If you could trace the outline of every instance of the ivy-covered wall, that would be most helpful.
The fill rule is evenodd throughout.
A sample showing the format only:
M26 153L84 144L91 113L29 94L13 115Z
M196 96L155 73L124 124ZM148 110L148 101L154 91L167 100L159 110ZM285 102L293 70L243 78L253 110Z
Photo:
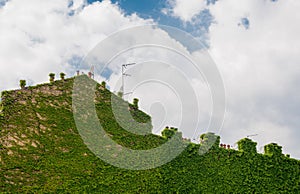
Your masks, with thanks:
M283 155L282 152L282 146L280 146L275 143L270 143L272 144L265 145L264 148L264 153L267 155L273 156L277 156L278 157Z
M243 138L245 139L242 139L237 142L238 146L238 149L241 151L251 153L256 153L257 151L256 147L257 143L252 141L252 140L248 138Z
M265 145L265 154L256 153L256 143L247 138L238 142L239 150L220 148L220 137L212 133L200 135L201 143L196 144L185 141L188 145L184 152L170 162L158 168L140 171L135 171L120 169L102 161L89 151L77 131L73 118L72 101L73 78L62 81L51 81L51 84L44 84L19 90L3 92L2 101L3 108L0 121L0 192L17 193L135 193L269 193L299 193L300 183L300 161L281 155L281 147L276 144ZM114 114L111 108L111 99L117 99L120 106L129 105L120 98L112 98L112 93L99 84L96 93L95 104L98 116L106 131L117 143L132 149L151 149L163 144L174 135L181 135L177 128L166 128L162 133L162 137L151 134L145 135L139 135L123 130L114 119ZM146 123L152 119L140 110L130 108L132 116L136 121ZM146 131L151 130L151 125L145 125Z

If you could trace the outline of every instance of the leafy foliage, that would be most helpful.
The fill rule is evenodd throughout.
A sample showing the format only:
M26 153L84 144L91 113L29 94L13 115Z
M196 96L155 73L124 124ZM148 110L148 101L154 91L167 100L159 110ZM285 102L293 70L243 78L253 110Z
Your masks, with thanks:
M61 71L60 76L61 80L64 80L65 78L65 76L66 74L62 72ZM54 74L54 76L55 76L55 75ZM54 79L53 80L54 82Z
M54 73L50 73L49 75L50 79L49 80L51 83L54 82L55 78L55 74Z
M273 156L273 155L276 156L280 156L284 155L282 153L282 147L278 145L275 143L270 143L272 144L265 145L264 148L264 152L265 154Z
M169 139L175 135L177 133L181 133L177 131L179 130L178 129L173 127L169 128L170 127L166 127L161 133L164 138ZM182 134L179 135L182 136Z
M106 83L107 82L103 81L102 80L101 85L103 88L106 88Z
M20 80L20 87L21 89L25 88L26 84L26 80Z
M256 147L257 143L252 141L252 140L248 138L244 138L237 142L238 144L238 148L241 152L242 151L250 153L255 153L257 152Z
M136 109L140 108L138 106L139 99L135 98L133 100L133 107Z
M73 119L72 101L73 77L64 81L54 81L50 84L43 84L31 87L25 90L9 91L2 92L3 115L0 120L0 192L17 193L135 193L298 193L300 185L300 161L277 154L280 148L272 144L266 147L266 154L261 154L254 152L253 145L256 143L245 139L238 145L241 151L219 148L220 137L212 133L201 134L201 145L187 142L188 146L179 156L170 162L158 168L140 171L132 171L118 168L104 162L97 157L87 148L77 130ZM98 117L105 130L112 139L121 145L133 149L149 149L157 147L168 141L168 138L175 134L181 135L176 128L168 128L163 131L163 137L151 134L139 135L126 131L119 125L111 108L112 100L116 100L116 105L122 107L135 106L126 102L98 84L95 95L95 105ZM148 124L151 118L140 110L129 108L132 118L122 117L121 113L121 120L133 119L139 123L145 123L144 128L136 130L151 130L151 125ZM214 146L202 155L198 155L198 150L211 144ZM121 112L129 109L123 108ZM273 157L268 156L273 153Z
M209 132L205 134L202 134L200 137L202 147L203 146L207 145L208 146L214 148L218 148L220 143L220 136L215 135L214 133Z

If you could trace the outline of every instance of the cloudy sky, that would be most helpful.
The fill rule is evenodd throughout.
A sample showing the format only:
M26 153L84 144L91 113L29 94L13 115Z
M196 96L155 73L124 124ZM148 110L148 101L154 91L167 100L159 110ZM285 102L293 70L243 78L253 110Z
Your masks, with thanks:
M258 150L262 152L262 146L271 142L275 142L283 146L284 153L290 154L294 157L300 158L300 152L298 142L300 138L300 94L299 90L300 78L300 24L300 1L295 0L148 0L144 2L132 0L106 0L102 1L80 0L0 0L0 90L16 89L20 79L26 79L29 85L46 82L49 72L66 72L68 76L73 76L76 70L81 68L80 63L91 51L99 43L118 31L136 26L154 24L173 26L194 36L197 41L201 41L212 59L217 66L222 77L226 93L226 112L222 129L219 133L222 142L235 146L235 142L248 135L259 134L251 138L259 143ZM128 79L128 91L135 92L136 96L140 98L141 108L152 115L156 133L164 125L179 125L182 114L181 109L184 103L178 99L174 92L163 93L167 90L163 84L155 83L149 84L134 90L135 85ZM168 69L166 64L173 64L181 72L187 69L188 63L167 52L157 48L140 48L131 51L117 58L114 63L141 62L149 61L143 65L128 70L130 74L135 75L131 80L139 80L150 75L155 75L170 79L178 74ZM188 83L196 90L197 108L192 110L192 103L185 104L191 110L190 114L186 113L191 124L195 121L195 111L200 113L197 119L200 124L196 129L189 129L192 125L183 127L184 136L195 139L200 133L205 131L212 108L212 104L208 86L204 84L204 78L187 71ZM203 46L198 48L177 40L172 37L161 28L158 36L144 34L143 37L174 45L178 49L184 49L192 55L196 55L203 51ZM105 78L112 90L120 83L120 69L113 65L103 77L99 76L99 80ZM138 35L129 38L134 42L139 42ZM190 92L178 90L186 94L186 98L190 98ZM150 62L158 57L162 63ZM183 87L177 82L177 88ZM161 76L158 72L165 72ZM187 81L183 77L182 82ZM181 79L179 74L176 78ZM130 100L135 96L131 95Z

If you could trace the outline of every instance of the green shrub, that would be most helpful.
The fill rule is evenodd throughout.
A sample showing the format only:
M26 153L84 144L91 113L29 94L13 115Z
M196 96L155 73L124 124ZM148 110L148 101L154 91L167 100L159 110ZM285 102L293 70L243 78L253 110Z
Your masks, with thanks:
M167 138L168 139L172 137L175 133L175 131L168 128L165 128L161 133L163 137Z
M161 132L161 133L163 137L168 139L172 137L176 134L177 136L182 138L182 133L178 131L178 128L171 127L170 129L168 126Z
M280 156L284 155L282 153L282 147L275 143L271 143L269 144L264 146L264 153L267 155L276 156Z
M50 73L49 76L50 77L49 80L51 83L54 82L55 78L55 74L54 73Z
M60 76L61 80L65 80L65 76L66 74L62 72L61 71ZM53 80L54 80L54 79L53 78Z
M133 107L136 109L140 108L138 106L139 99L135 98L133 100Z
M107 82L103 81L102 80L101 85L103 88L106 88L106 83Z
M20 80L20 88L23 89L25 88L26 84L26 80Z
M256 147L257 143L252 141L252 140L248 138L243 138L245 139L242 139L237 142L239 151L241 151L251 153L257 153L257 151Z

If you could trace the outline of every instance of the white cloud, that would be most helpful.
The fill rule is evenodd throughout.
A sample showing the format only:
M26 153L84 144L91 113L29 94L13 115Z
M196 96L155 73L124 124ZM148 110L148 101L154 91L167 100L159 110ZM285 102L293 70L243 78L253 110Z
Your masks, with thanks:
M138 64L130 67L126 73L132 75L125 78L125 93L134 92L130 95L126 96L130 101L137 96L140 100L140 106L142 110L151 113L151 106L160 103L164 108L166 114L153 114L154 132L158 132L164 128L160 127L170 126L179 127L180 131L183 131L184 135L189 137L193 137L197 136L207 128L211 110L210 92L201 75L186 57L177 53L185 54L189 56L188 51L182 44L170 37L168 33L158 28L145 27L136 29L128 29L119 36L115 35L113 39L109 38L97 48L92 53L86 60L101 56L98 61L104 62L109 59L114 55L118 53L109 64L109 68L113 70L113 75L109 78L108 83L112 91L119 91L121 83L121 64L135 62ZM203 53L199 52L197 58L204 58ZM130 48L133 46L139 46L122 52L124 48ZM185 122L180 125L183 114L185 117ZM163 115L166 119L161 123ZM196 90L194 95L192 89ZM106 45L102 50L102 45ZM197 121L199 121L199 125L197 127ZM179 33L175 31L174 34Z
M274 141L282 145L286 151L291 152L294 157L300 158L300 153L296 143L300 137L300 132L298 131L300 124L294 124L294 117L299 118L299 112L290 107L295 107L300 108L300 101L293 98L300 95L298 88L300 81L299 77L300 73L300 59L299 55L300 45L300 27L298 24L300 20L300 2L291 0L273 2L269 1L253 0L246 0L239 2L232 0L223 0L210 7L211 14L215 17L215 23L212 24L209 31L210 43L210 51L222 74L226 85L228 103L227 108L228 114L225 120L223 140L233 142L242 137L256 132L260 135L252 138L259 141L260 145ZM249 30L242 28L237 25L244 16L248 18L250 22ZM293 102L292 106L288 104Z
M64 71L71 75L76 71L69 63L70 59L75 56L83 57L91 49L101 40L117 30L127 27L142 24L150 23L153 21L141 19L136 14L125 16L118 6L108 1L98 2L88 5L82 0L77 0L72 3L68 0L56 0L50 1L30 0L26 1L18 0L10 0L4 6L0 8L0 69L1 83L0 90L6 89L17 88L19 79L24 78L28 80L32 80L33 83L44 82L48 79L48 73Z
M206 8L206 0L168 0L169 8L166 8L162 9L162 12L167 15L167 14L171 14L172 16L180 18L182 21L187 22L191 22L194 17L199 14L202 10Z

